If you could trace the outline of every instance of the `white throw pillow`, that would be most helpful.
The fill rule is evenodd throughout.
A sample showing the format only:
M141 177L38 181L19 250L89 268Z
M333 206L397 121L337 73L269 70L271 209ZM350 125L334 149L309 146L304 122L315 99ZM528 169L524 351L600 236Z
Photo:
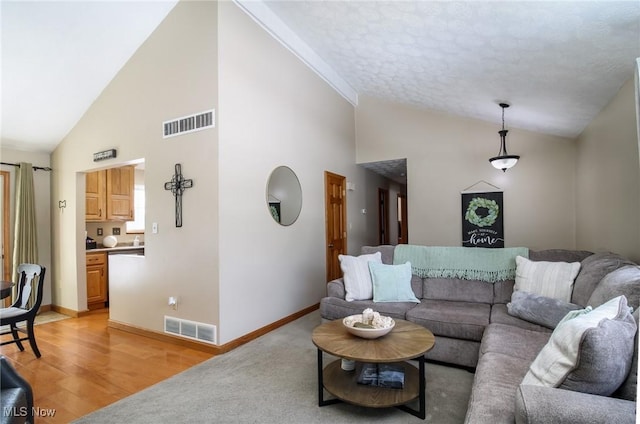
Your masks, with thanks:
M346 255L338 255L343 276L346 294L345 298L347 301L362 300L369 300L373 298L373 287L372 280L368 264L370 260L377 263L382 263L381 256L381 252L375 252L377 253L361 255L357 257Z
M609 396L623 382L630 369L633 353L633 346L636 326L624 296L619 296L590 311L586 309L560 322L553 332L549 340L531 364L521 384L566 388L572 390Z
M575 279L580 270L581 263L577 262L569 263L563 262L532 261L521 256L516 256L516 276L514 290L520 290L560 300L566 302L570 302Z

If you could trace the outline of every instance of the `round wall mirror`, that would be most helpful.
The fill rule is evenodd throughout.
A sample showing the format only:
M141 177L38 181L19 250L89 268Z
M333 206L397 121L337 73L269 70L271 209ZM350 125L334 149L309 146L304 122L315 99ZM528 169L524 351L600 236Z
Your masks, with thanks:
M300 183L296 175L292 169L286 166L279 166L273 170L268 180L266 201L269 212L274 220L281 225L288 226L294 223L297 219L300 213L302 204L302 195Z

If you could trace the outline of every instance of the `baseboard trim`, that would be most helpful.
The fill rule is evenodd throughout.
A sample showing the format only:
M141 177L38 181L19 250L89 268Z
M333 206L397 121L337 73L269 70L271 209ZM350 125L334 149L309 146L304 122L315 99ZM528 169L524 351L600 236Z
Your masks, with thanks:
M146 337L202 351L216 355L225 353L291 322L319 308L319 303L313 305L245 335L222 345L213 346L208 344L175 336L158 331L146 329L129 324L109 319L107 323L108 327Z
M76 318L80 316L80 312L56 305L49 305L50 307L49 311L50 310L72 317ZM42 309L39 310L43 311Z

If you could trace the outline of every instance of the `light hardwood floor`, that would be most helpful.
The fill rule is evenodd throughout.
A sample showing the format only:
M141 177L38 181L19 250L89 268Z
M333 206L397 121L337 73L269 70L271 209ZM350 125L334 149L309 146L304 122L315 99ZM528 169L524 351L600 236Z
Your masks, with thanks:
M80 318L71 318L60 321L37 325L35 329L38 346L42 355L39 359L35 357L28 343L24 343L25 351L21 352L14 343L0 347L0 353L6 356L21 375L33 386L35 409L40 411L36 423L66 423L150 386L212 357L212 354L128 333L120 330L107 328L108 311L102 310Z

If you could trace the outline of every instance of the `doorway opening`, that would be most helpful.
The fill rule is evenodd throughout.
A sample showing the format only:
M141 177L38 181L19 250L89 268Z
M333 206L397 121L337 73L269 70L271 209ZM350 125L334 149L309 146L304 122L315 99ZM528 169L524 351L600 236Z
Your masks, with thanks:
M408 210L407 187L408 182L407 173L407 159L395 159L391 160L365 163L359 164L385 179L376 181L377 193L369 192L367 196L376 196L377 221L376 236L379 244L408 244ZM397 199L395 206L393 199ZM372 227L369 231L373 231Z

